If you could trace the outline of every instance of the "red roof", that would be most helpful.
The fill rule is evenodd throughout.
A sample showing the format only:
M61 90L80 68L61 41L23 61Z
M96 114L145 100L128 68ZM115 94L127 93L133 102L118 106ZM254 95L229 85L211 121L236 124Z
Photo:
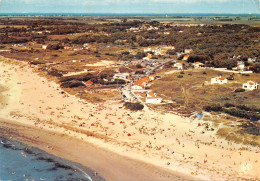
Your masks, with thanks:
M149 95L151 97L155 97L154 93L151 91L147 93L147 97Z
M216 78L219 80L225 80L225 78Z
M143 78L142 78L135 82L133 85L137 85L143 87L144 85L145 84L149 82L150 81L149 77L145 77Z
M249 83L248 81L249 85L253 85L257 83L254 81L249 81Z
M138 86L143 87L143 82L140 80L136 81L133 85L137 85Z
M85 83L88 84L92 85L93 83L93 82L89 80Z

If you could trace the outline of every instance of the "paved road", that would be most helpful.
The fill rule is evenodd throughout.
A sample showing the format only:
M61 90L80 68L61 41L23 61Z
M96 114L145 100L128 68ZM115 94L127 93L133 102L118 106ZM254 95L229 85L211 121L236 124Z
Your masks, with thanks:
M146 73L145 75L141 75L136 78L135 79L120 87L119 90L122 95L123 96L125 101L130 102L141 102L141 101L134 93L131 88L133 83L143 77L148 76L152 74L154 74L155 71L159 69L164 65L169 62L173 61L175 60L171 60L167 61L163 60L163 61L159 63L156 67L154 67L151 69L147 69Z

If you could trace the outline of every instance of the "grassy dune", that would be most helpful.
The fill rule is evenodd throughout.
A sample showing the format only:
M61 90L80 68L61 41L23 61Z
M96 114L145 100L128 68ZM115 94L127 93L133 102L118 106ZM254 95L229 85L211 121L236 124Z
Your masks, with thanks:
M248 91L237 93L233 92L238 88L242 88L242 84L250 80L260 80L260 74L251 74L248 76L244 76L240 74L234 74L234 80L228 82L228 84L218 85L220 84L211 85L210 82L211 78L216 76L220 74L225 78L229 77L233 73L227 73L211 70L194 70L192 71L185 71L182 78L176 78L181 73L177 72L169 74L160 73L162 78L159 80L154 81L151 87L152 90L165 99L173 101L175 105L180 105L185 106L185 110L188 112L193 110L202 111L204 106L211 104L218 104L222 105L228 102L236 105L240 104L244 104L250 107L253 106L260 108L260 90Z

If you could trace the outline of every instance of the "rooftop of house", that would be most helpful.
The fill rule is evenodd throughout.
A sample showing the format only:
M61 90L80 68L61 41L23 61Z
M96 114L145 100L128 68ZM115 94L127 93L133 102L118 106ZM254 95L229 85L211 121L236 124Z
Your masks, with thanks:
M202 64L204 63L199 62L195 62L192 64Z
M225 78L219 77L215 78L218 80L225 80Z
M247 84L252 85L258 84L256 83L258 82L254 81L251 80L247 82Z
M93 84L93 82L89 80L85 83L88 84Z

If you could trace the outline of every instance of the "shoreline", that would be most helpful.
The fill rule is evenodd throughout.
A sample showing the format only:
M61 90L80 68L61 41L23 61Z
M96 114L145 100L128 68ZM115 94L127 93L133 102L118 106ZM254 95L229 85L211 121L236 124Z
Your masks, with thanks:
M115 101L108 101L103 104L92 104L68 94L61 94L61 89L58 84L41 76L25 63L20 61L18 66L17 61L0 57L0 83L7 89L0 94L6 98L6 102L1 102L3 107L0 111L0 118L11 131L17 138L24 135L22 142L33 144L46 151L58 156L81 164L88 167L97 172L107 180L154 180L249 180L258 180L260 176L258 162L260 161L259 148L230 142L216 136L216 131L206 131L204 127L197 124L213 126L202 120L198 119L193 120L169 113L161 114L148 110L133 112L120 108L122 103ZM84 157L91 154L91 157Z
M22 156L26 158L28 155L34 157L34 159L39 160L40 160L51 163L55 165L55 169L59 168L67 170L71 170L74 172L79 172L80 179L85 179L97 181L104 181L106 180L99 175L95 175L96 172L95 172L89 168L83 166L78 163L70 161L60 157L58 157L36 147L23 143L23 142L8 138L7 134L6 133L3 137L2 133L3 129L1 127L0 129L1 130L0 137L1 143L3 147L4 148L8 150L10 149L15 150L19 150L20 153L21 151Z
M107 180L153 180L194 180L194 178L180 173L174 173L169 170L162 169L152 165L118 155L111 152L102 148L98 148L90 143L83 142L79 142L80 140L71 137L45 130L35 128L31 126L21 124L17 122L0 118L0 137L11 140L20 142L25 144L31 147L35 147L49 154L59 158L67 160L76 166L80 168L90 176L94 180L100 181ZM90 155L91 159L81 159L85 156L80 153L79 154L77 150L86 153L86 158ZM128 168L132 169L136 175L128 173L126 173ZM67 147L66 145L70 146L77 144L77 149L75 150L71 147ZM117 170L113 175L111 167ZM122 179L124 174L128 176L126 179ZM120 162L113 162L114 158ZM149 175L142 175L142 173L149 173ZM93 160L97 160L97 163L92 162ZM119 165L128 166L124 168ZM158 173L149 172L153 170ZM103 164L109 167L102 167ZM97 176L95 176L95 172L97 172ZM136 168L131 168L134 166Z

